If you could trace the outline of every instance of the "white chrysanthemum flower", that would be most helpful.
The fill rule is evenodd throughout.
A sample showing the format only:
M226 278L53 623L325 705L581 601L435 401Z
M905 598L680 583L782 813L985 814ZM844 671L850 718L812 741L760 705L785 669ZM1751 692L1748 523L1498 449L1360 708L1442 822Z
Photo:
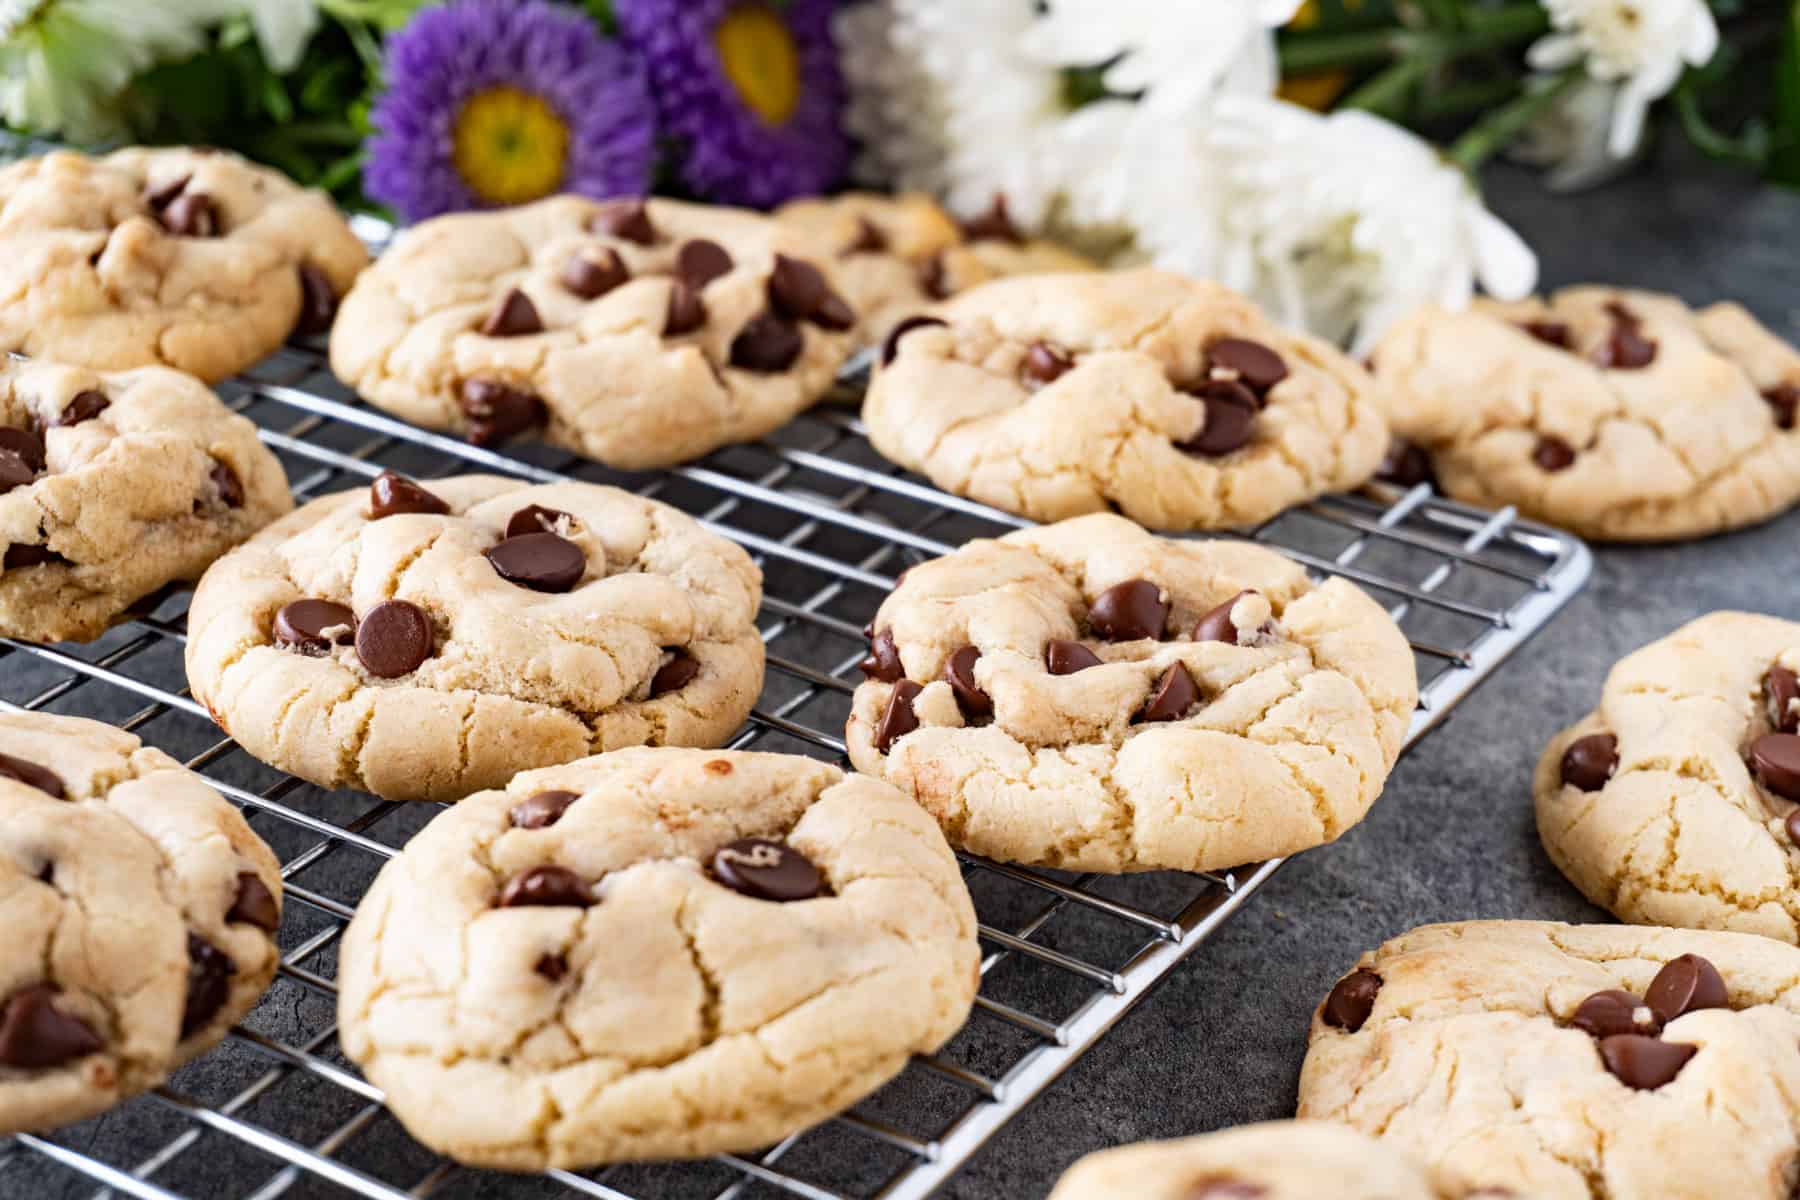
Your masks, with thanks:
M1559 70L1581 62L1590 78L1605 82L1621 82L1610 125L1609 148L1614 157L1626 157L1639 140L1649 106L1673 87L1687 65L1701 66L1711 59L1720 41L1717 26L1705 0L1542 0L1556 31L1532 45L1527 60L1538 70Z
M1466 304L1478 284L1495 296L1515 299L1530 292L1536 281L1537 259L1515 232L1487 211L1467 177L1425 142L1390 122L1353 109L1326 116L1278 100L1230 96L1219 98L1200 136L1202 156L1223 187L1218 199L1219 231L1197 230L1200 238L1216 239L1213 270L1196 269L1207 253L1190 251L1191 241L1148 245L1153 259L1205 274L1254 297L1280 319L1365 351L1389 324L1422 303L1435 302L1453 308Z
M5 0L0 5L0 115L15 128L82 141L102 140L123 131L114 103L132 78L155 63L189 56L204 45L203 29L213 17L211 4L153 0Z
M1507 151L1510 158L1549 170L1544 181L1552 191L1564 192L1593 187L1610 179L1626 169L1643 139L1624 156L1615 155L1610 146L1611 129L1621 90L1620 84L1581 78L1540 112ZM1550 79L1534 80L1534 86L1552 86Z

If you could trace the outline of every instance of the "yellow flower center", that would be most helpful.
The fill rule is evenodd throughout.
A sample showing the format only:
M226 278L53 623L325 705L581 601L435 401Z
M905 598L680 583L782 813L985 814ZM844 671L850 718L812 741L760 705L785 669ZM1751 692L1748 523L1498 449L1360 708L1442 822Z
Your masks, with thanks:
M798 52L790 31L778 15L760 3L738 5L721 20L714 32L715 46L724 71L743 101L769 125L781 125L791 117L799 101L801 83Z
M453 163L460 176L483 201L499 206L524 203L557 192L564 174L569 131L561 117L541 97L507 86L498 86L475 94L464 104L455 121L453 133Z

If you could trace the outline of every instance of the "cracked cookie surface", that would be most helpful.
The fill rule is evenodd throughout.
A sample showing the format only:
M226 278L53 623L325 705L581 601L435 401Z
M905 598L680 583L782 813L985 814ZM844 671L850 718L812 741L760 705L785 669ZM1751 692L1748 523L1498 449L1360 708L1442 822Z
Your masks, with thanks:
M212 561L293 507L284 471L248 419L231 413L207 387L183 373L156 367L112 373L38 363L0 365L0 635L39 641L95 639L139 601L168 584L196 580Z
M885 345L863 409L871 441L883 455L951 492L1044 522L1113 508L1149 528L1183 530L1249 525L1317 495L1363 484L1380 461L1388 436L1372 378L1358 365L1319 339L1282 330L1248 301L1224 288L1159 270L1135 270L1083 275L1042 275L988 282L930 311L931 324L903 329Z
M1533 786L1540 837L1551 859L1590 900L1633 923L1736 930L1800 942L1800 761L1800 687L1800 623L1750 613L1718 612L1701 618L1620 660L1608 675L1598 709L1551 740L1537 765Z
M1423 308L1388 332L1373 356L1396 437L1426 450L1442 489L1454 498L1489 507L1513 504L1525 514L1600 540L1661 540L1696 537L1763 521L1800 500L1800 355L1736 304L1719 303L1695 312L1671 296L1601 287L1573 287L1542 299L1510 303L1477 301L1464 313Z
M0 963L0 1133L45 1130L92 1116L161 1082L171 1069L212 1047L260 997L275 973L282 888L278 862L233 806L168 755L109 725L73 717L0 713Z
M1377 797L1402 744L1418 694L1413 656L1400 630L1373 599L1341 578L1315 586L1297 564L1268 549L1239 541L1156 538L1121 517L1099 514L967 544L952 555L913 567L875 615L866 679L855 691L845 740L856 769L894 783L937 817L954 845L989 858L1077 870L1214 869L1242 865L1331 841L1360 820Z
M929 817L887 785L812 760L776 754L636 748L520 775L501 790L471 797L434 820L378 877L346 933L339 973L341 1042L417 1139L461 1162L519 1170L739 1151L765 1145L847 1108L901 1070L910 1054L934 1051L964 1023L975 995L979 961L974 914L955 859Z
M850 351L855 314L836 291L836 264L815 254L815 243L754 212L664 200L597 202L563 195L518 208L438 217L403 232L347 298L330 346L334 372L371 402L418 424L461 433L483 444L526 432L623 470L666 466L772 432L823 397Z
M366 487L317 499L222 560L203 579L190 608L187 675L195 696L253 756L324 787L358 787L389 799L451 800L504 782L519 770L640 744L717 745L740 725L760 692L765 655L755 622L762 576L745 552L672 507L613 488L583 483L532 486L499 477L470 476L417 483L389 474Z
M321 333L329 324L337 302L369 260L365 248L324 193L302 189L279 173L225 152L180 148L128 148L96 159L63 150L0 168L0 349L104 370L164 364L213 381L242 370L278 347L294 332Z
M1014 275L1094 270L1095 263L1054 243L1023 237L1004 217L980 219L964 226L924 193L896 195L854 191L831 197L793 201L775 212L775 219L820 242L837 257L838 273L847 299L858 313L857 344L878 345L899 322L944 299L992 279Z
M1489 920L1419 928L1365 955L1316 1013L1300 1084L1299 1116L1347 1123L1421 1160L1451 1188L1503 1187L1536 1200L1665 1200L1670 1197L1732 1197L1736 1200L1788 1200L1800 1172L1795 1161L1800 1114L1800 950L1760 937L1733 933Z

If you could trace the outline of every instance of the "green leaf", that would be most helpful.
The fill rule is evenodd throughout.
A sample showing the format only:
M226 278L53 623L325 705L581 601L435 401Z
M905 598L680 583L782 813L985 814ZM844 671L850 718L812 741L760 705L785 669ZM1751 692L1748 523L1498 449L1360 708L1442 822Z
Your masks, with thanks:
M1768 179L1791 186L1800 186L1800 0L1788 0L1780 56L1775 79L1773 106L1769 121L1769 151L1764 164Z

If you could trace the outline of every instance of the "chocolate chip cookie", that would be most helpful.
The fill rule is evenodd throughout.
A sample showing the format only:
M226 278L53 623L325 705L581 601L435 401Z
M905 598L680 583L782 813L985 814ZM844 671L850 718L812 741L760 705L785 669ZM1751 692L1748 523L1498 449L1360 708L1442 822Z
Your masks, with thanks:
M346 933L338 977L341 1042L419 1141L464 1163L519 1170L741 1151L765 1145L847 1108L899 1071L910 1054L935 1050L965 1022L976 988L979 957L972 906L953 855L928 816L890 787L812 760L775 754L635 748L516 776L504 789L470 797L436 819L381 873Z
M1753 932L1792 943L1800 940L1800 623L1748 613L1719 611L1696 620L1617 662L1606 681L1597 710L1551 740L1537 766L1533 787L1540 835L1550 857L1591 901L1634 923Z
M0 349L103 370L164 364L215 381L253 364L295 334L318 334L330 327L337 303L367 262L367 251L323 192L303 190L278 173L225 152L179 148L129 148L95 159L65 150L0 168Z
M265 991L277 967L282 885L278 862L233 806L169 756L108 725L73 717L0 713L0 1028L0 1134L47 1129L89 1117L161 1082L171 1069L212 1047Z
M388 473L363 488L315 500L222 560L204 577L191 605L186 671L194 696L254 756L323 787L357 787L389 799L451 800L504 782L518 771L636 744L717 746L743 722L761 688L764 654L756 624L762 577L746 553L674 508L609 487L582 483L535 486L487 475L418 482Z
M187 374L156 367L106 374L63 366L15 362L0 366L0 635L38 641L87 640L99 636L138 601L170 583L196 580L211 561L293 507L282 465L260 442L253 423L230 412L210 390Z
M1579 287L1520 303L1477 302L1460 314L1429 307L1398 323L1373 356L1396 437L1402 439L1384 474L1397 483L1418 483L1433 471L1445 493L1489 508L1512 504L1525 514L1600 540L1643 541L1689 538L1760 522L1800 500L1800 355L1736 304L1716 304L1695 312L1672 296L1602 287Z
M1730 933L1516 921L1485 921L1423 927L1386 943L1337 983L1315 1015L1300 1084L1299 1116L1347 1123L1422 1161L1459 1197L1492 1187L1535 1200L1666 1200L1676 1197L1788 1200L1800 1172L1794 1130L1800 1119L1800 950L1758 936Z
M849 352L857 313L838 290L835 262L814 256L815 244L756 213L665 200L597 202L564 195L519 208L436 217L402 234L346 300L330 346L333 369L366 399L420 425L456 431L483 445L526 433L625 470L666 466L769 433L824 396Z
M1335 839L1367 813L1398 754L1417 698L1414 662L1405 638L1375 600L1340 578L1315 586L1297 564L1266 548L1242 542L1155 538L1123 518L1100 514L967 544L950 556L911 568L877 613L845 737L856 768L895 784L938 817L953 845L994 859L1078 870L1215 869L1287 854Z
M1377 469L1388 437L1373 381L1363 369L1323 341L1280 329L1247 300L1221 287L1159 270L1136 270L1085 275L1041 275L988 283L894 327L883 344L863 413L872 443L884 456L952 492L1034 519L1049 521L1112 508L1148 527L1176 531L1250 525L1324 492L1360 485Z
M856 191L832 197L792 201L774 213L777 220L821 242L836 259L844 294L859 314L858 344L878 345L898 322L979 283L1010 275L1094 270L1093 262L1052 242L1026 238L1012 223L1001 200L988 214L961 224L926 194L910 193L898 196Z

